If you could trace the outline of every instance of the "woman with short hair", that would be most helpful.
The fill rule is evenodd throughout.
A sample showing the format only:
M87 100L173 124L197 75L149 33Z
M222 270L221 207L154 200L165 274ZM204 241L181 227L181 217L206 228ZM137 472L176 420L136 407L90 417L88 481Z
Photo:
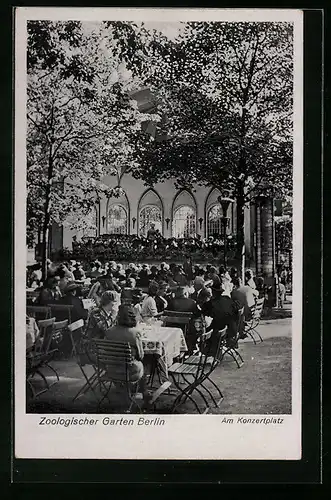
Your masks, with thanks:
M123 305L121 304L118 312L117 325L110 328L106 331L105 336L106 339L111 341L129 343L131 348L132 356L134 359L133 363L129 365L129 377L130 381L134 382L141 379L144 373L144 369L142 361L144 356L140 330L137 327L136 315L131 305Z
M142 304L142 309L141 313L143 320L149 319L157 316L158 312L155 298L159 290L159 285L155 282L150 282L148 290L148 294L145 298Z

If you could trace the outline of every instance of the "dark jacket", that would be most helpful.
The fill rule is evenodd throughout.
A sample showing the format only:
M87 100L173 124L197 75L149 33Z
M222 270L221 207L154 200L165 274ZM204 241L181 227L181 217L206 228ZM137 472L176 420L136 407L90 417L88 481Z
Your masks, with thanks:
M138 285L141 287L148 287L150 279L150 275L149 275L148 271L142 270L139 272L138 279Z
M48 288L42 288L40 291L39 298L38 296L37 303L38 305L45 306L52 303L57 303L62 296L60 290L52 290Z
M189 312L196 313L197 311L197 305L195 301L191 298L181 297L183 298L176 298L172 299L168 305L168 310L182 312Z
M158 312L163 312L167 307L168 309L168 302L165 296L164 298L163 298L157 295L155 298L156 305Z
M72 311L71 312L71 318L72 322L78 321L80 319L86 320L88 315L88 311L84 309L82 301L78 297L71 295L65 295L65 296L61 298L58 302L58 304L68 305L72 305L73 307Z
M204 290L206 290L206 287L202 287L199 291L194 291L191 295L190 297L201 307L202 307L204 300L203 302L202 298L204 295ZM202 292L202 296L201 294Z
M212 356L216 354L219 336L218 332L226 327L228 328L226 336L229 342L231 338L234 339L237 333L239 325L239 315L238 313L240 305L228 296L221 295L215 298L214 298L202 306L203 314L213 318L210 326L207 330L213 330L213 332L210 340L207 344L205 353Z
M211 325L212 330L220 330L227 326L230 328L238 321L238 311L240 307L238 303L231 298L227 296L221 295L215 298L214 298L202 306L202 310L205 315L213 318Z

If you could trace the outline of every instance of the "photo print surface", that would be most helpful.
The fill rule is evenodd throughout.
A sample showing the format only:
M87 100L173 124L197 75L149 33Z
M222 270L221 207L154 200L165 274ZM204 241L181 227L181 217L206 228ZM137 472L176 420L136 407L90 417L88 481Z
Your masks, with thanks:
M267 459L300 458L301 381L302 95L302 23L300 11L141 9L60 9L18 8L16 14L15 180L16 278L15 316L16 454L22 458L246 458ZM104 440L105 434L115 442L110 451Z

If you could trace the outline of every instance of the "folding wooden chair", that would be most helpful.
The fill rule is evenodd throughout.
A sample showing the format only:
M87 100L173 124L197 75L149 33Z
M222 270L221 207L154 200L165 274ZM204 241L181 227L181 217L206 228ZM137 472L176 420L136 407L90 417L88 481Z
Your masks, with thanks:
M188 333L189 325L190 325L193 313L178 313L171 311L165 311L163 315L162 314L163 325L167 327L169 326L181 328L183 331L185 336L185 338Z
M56 321L53 326L53 335L52 344L58 345L57 346L57 350L60 351L60 355L64 353L60 350L63 345L63 339L65 339L68 335L68 320L63 320L61 321Z
M95 389L99 383L98 376L98 372L96 359L92 359L91 353L89 353L88 344L86 344L80 339L75 345L75 353L76 361L85 379L85 383L73 398L73 402L74 401L91 390L95 398L98 399ZM85 369L86 365L92 367L93 373L89 376Z
M186 341L189 347L190 344L188 336L192 326L192 321L193 313L189 312L185 312L169 311L165 310L162 318L163 322L163 326L181 328L184 334ZM181 358L185 358L185 353L181 353Z
M211 377L216 367L220 365L222 358L222 343L226 337L227 327L217 332L210 332L202 334L199 340L200 348L200 353L197 355L191 355L182 363L174 363L168 370L179 393L175 399L172 406L172 413L188 399L192 402L199 413L205 413L209 411L210 407L208 395L215 407L218 407L223 398L223 394ZM205 408L202 412L194 398L195 393L199 393L205 404ZM208 381L216 390L220 399L217 401L211 391L206 385ZM207 397L203 392L207 393Z
M142 412L142 408L137 402L137 396L139 388L139 380L134 382L130 381L130 366L134 360L129 343L121 342L116 342L108 340L94 340L97 360L97 372L101 388L102 383L109 383L108 387L99 401L98 406L98 411L102 402L107 398L110 403L108 396L112 384L119 385L125 388L125 392L128 399L129 406L126 413L130 413L134 405Z
M260 342L263 342L263 339L257 330L258 325L259 326L260 322L265 298L258 298L255 304L251 308L251 318L245 321L244 333L250 336L254 343L257 344L256 340L255 335L259 338Z
M228 354L232 357L232 358L236 363L238 368L239 368L243 365L244 361L239 351L238 350L238 340L240 336L241 329L244 321L244 307L238 311L238 317L239 315L238 322L237 331L236 333L234 345L230 346L226 346L226 339L224 338L222 342L222 355L223 357Z
M34 306L28 305L26 308L26 314L31 317L35 318L37 321L42 320L48 319L51 315L51 311L49 307L47 306Z
M26 361L26 367L27 383L32 393L33 397L36 397L49 389L59 380L58 372L49 364L53 357L57 349L51 349L52 341L54 337L54 328L55 318L49 318L51 319L41 320L38 322L39 334L32 349L27 352ZM46 387L37 393L32 383L32 379L37 373L42 379ZM45 376L41 370L46 367L48 368L56 375L56 381L51 384L49 384Z
M71 356L77 356L76 346L78 345L81 340L83 332L84 325L84 321L82 318L81 320L75 321L75 322L68 325L68 332L70 337L71 345L72 345Z
M173 317L185 317L192 318L193 313L191 312L177 311L167 310L167 309L162 313L166 316Z
M72 324L71 313L74 307L73 305L55 304L47 304L50 309L52 317L53 315L56 319L56 321L62 321L67 319L70 326L71 322Z

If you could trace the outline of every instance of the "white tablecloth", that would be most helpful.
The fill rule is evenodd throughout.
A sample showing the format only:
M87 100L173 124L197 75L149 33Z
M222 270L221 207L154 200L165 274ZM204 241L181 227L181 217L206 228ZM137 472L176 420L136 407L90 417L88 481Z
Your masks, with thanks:
M187 351L187 346L183 332L180 328L164 327L157 325L140 325L141 329L142 343L145 354L153 354L158 356L158 361L161 369L166 378L168 378L168 368L173 364L173 359L179 356L181 352Z

